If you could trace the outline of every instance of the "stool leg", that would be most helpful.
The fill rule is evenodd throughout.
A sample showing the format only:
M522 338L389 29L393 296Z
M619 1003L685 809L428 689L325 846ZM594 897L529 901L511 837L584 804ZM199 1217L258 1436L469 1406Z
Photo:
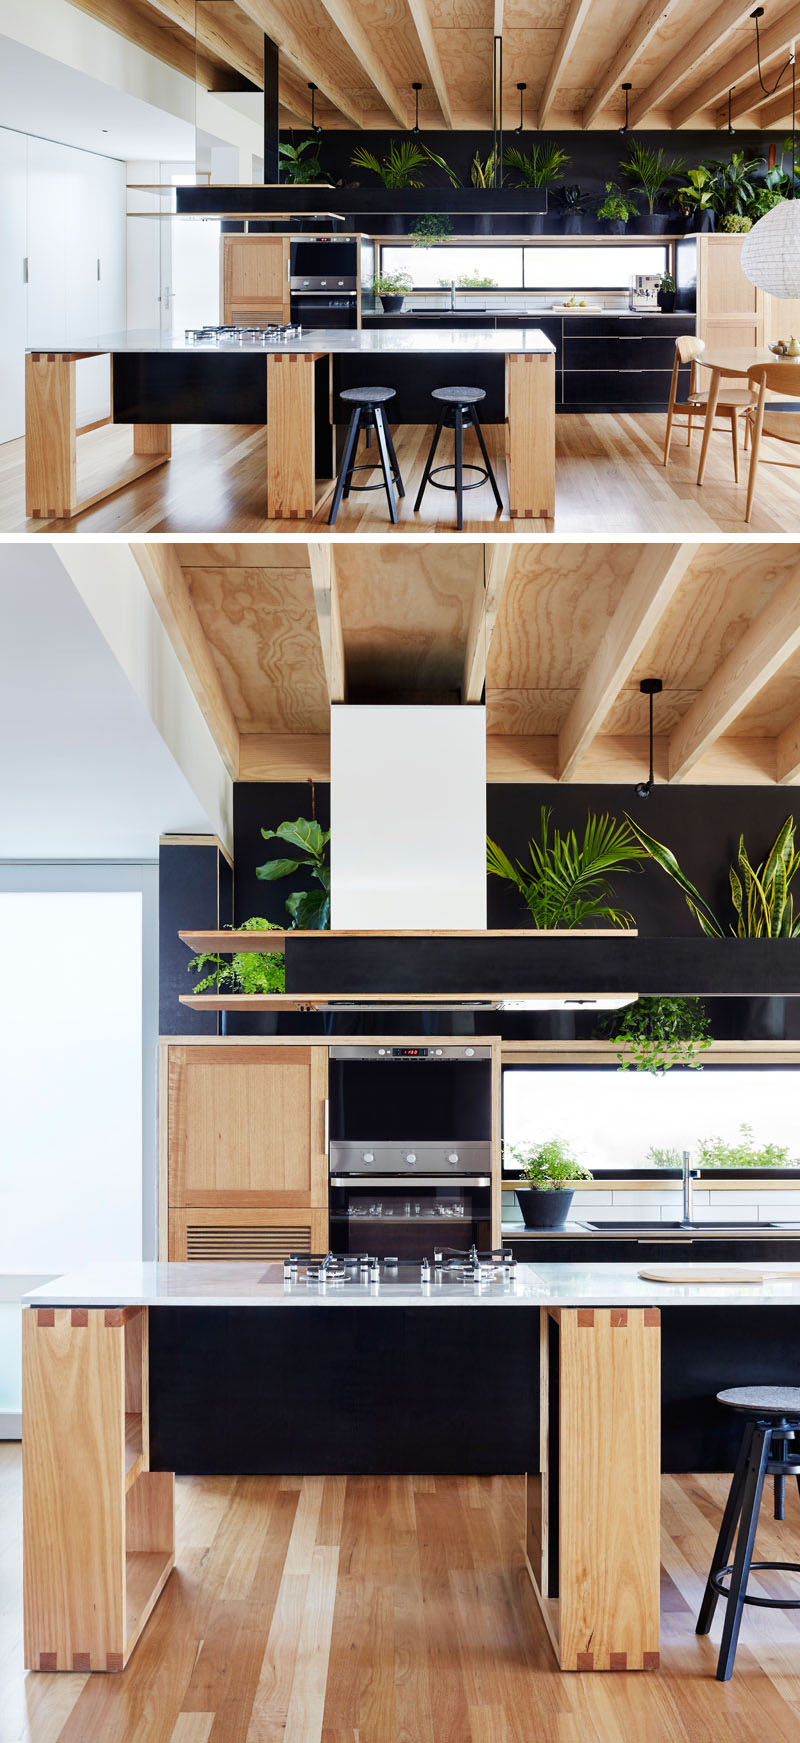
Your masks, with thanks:
M414 507L415 513L419 510L435 456L444 423L444 415L439 417L426 462Z
M471 419L477 438L497 505L499 510L503 510L503 504L492 466L488 454L480 422L474 408L470 408Z
M785 1475L781 1473L775 1473L773 1478L774 1488L774 1496L773 1515L776 1521L785 1521ZM773 1456L785 1463L788 1455L788 1443L786 1439L773 1434Z
M711 1584L711 1580L728 1564L740 1514L745 1477L755 1426L753 1422L747 1422L742 1439L713 1557L696 1627L697 1634L705 1634L709 1632L720 1595Z
M353 466L356 459L357 453L359 434L363 431L365 435L367 448L371 445L370 440L371 431L370 422L370 414L367 408L358 407L355 414L357 420L354 447L353 453L349 469L346 471L344 479L343 497L346 501L350 495L352 487Z
M389 456L391 466L397 489L398 497L404 497L405 493L402 477L396 455L388 419L384 417L384 428Z
M386 428L382 407L378 406L375 410L375 428L390 515L393 524L397 524L398 517L393 482L386 437Z
M331 510L328 519L328 524L333 525L336 520L343 495L348 484L351 468L357 443L360 420L360 408L356 408L351 417Z
M455 472L457 515L457 530L463 530L463 416L461 406L455 406Z
M747 1468L733 1570L726 1606L726 1611L716 1675L717 1680L727 1681L732 1674L753 1550L765 1475L771 1444L771 1430L756 1426Z

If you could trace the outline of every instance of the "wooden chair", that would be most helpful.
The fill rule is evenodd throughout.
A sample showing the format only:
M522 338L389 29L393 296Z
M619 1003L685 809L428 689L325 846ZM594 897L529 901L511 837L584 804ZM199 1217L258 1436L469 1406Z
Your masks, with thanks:
M751 520L757 469L761 459L760 450L762 436L800 445L800 410L766 404L766 395L775 391L783 397L800 399L800 363L777 362L755 367L748 372L748 383L753 393L754 403L746 410L747 426L750 430L752 444L747 493L746 522ZM800 462L782 461L769 458L763 461L767 464L783 465L792 468L800 467Z
M697 386L697 360L705 349L705 341L692 335L677 337L668 406L663 464L667 465L669 458L673 423L676 416L685 416L688 423L686 444L690 446L695 416L702 423L709 394ZM753 404L754 396L750 387L746 389L726 389L717 402L717 413L730 424L732 440L735 482L739 482L738 438L737 419ZM689 394L686 401L678 402L679 368L691 364Z

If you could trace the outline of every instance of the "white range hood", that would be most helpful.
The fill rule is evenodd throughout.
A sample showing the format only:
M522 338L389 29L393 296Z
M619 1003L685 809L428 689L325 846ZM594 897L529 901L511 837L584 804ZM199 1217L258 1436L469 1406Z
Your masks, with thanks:
M483 706L336 705L331 712L331 916L332 930L420 930L486 929L486 715Z

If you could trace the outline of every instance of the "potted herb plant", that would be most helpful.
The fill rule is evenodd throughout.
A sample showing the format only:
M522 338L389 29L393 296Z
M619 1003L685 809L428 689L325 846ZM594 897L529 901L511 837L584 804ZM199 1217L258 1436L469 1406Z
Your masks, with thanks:
M640 190L647 204L647 211L639 220L638 229L649 234L661 234L667 229L669 220L667 212L656 211L656 205L662 199L669 184L684 171L684 161L679 158L667 159L662 147L655 149L632 138L629 146L627 159L619 167L636 189Z
M503 161L506 168L516 172L519 179L515 185L521 188L543 188L548 191L570 163L569 155L552 138L546 137L524 152L520 147L510 147L505 151ZM544 228L544 214L531 214L529 220L531 234L541 233Z
M694 230L702 232L714 230L713 186L714 172L708 165L699 165L686 171L686 183L676 191L679 206Z
M634 202L632 196L625 194L616 182L608 180L605 184L606 193L604 199L597 209L597 218L603 222L608 234L623 234L630 217L638 215L638 207Z
M380 298L385 313L396 313L402 310L405 295L413 288L410 276L402 271L376 276L373 286L374 294Z
M657 293L658 308L664 313L673 313L675 308L676 290L675 278L669 273L663 273Z
M573 1150L564 1139L556 1136L541 1141L504 1146L504 1156L521 1169L527 1185L516 1188L516 1195L526 1228L553 1228L563 1226L567 1219L574 1195L574 1182L593 1178L590 1172L579 1163Z

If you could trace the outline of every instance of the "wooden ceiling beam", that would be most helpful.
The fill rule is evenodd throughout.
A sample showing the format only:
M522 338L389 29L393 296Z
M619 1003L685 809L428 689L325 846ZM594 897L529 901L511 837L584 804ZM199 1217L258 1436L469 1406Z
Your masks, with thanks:
M759 129L768 131L772 128L791 126L792 98L791 80L788 81L772 99L764 101L763 107L759 110L756 118Z
M428 0L408 0L408 7L422 54L447 128L452 129L454 125L449 94L437 46L430 15ZM502 0L499 0L501 11L501 30L502 26ZM495 8L499 1L495 0Z
M795 718L779 735L775 742L776 760L775 778L778 783L787 784L800 782L800 718Z
M206 55L198 55L194 36L163 20L161 10L143 0L70 0L75 6L161 62L194 81L198 80L208 89L214 89L218 71Z
M338 110L359 129L364 126L364 114L331 72L325 57L324 46L310 46L296 31L288 14L282 12L274 0L239 0L240 7L278 46L307 78L312 80Z
M675 729L670 740L669 777L674 783L683 780L714 743L731 727L742 712L800 647L800 571L800 566L786 578L731 651ZM784 749L784 760L791 754L788 739Z
M340 605L333 543L308 542L308 554L313 594L329 700L332 705L344 701L346 693L346 673Z
M561 781L569 781L600 730L612 706L672 600L699 548L696 544L684 543L647 546L643 549L618 605L575 696L558 736L558 774Z
M413 109L408 96L401 94L375 50L371 37L360 21L349 0L320 0L325 11L359 61L366 77L373 86L397 123L406 130L411 124Z
M571 0L568 11L548 73L538 111L537 128L541 131L546 125L563 76L576 49L581 31L586 23L593 0Z
M480 703L484 693L488 652L515 550L511 541L484 546L485 572L477 592L468 624L461 689L461 703Z
M630 124L633 129L656 107L664 102L680 82L709 54L722 50L729 35L749 18L752 8L751 0L724 0L686 44L659 70L648 89L631 103Z
M239 776L240 742L239 729L224 690L212 653L189 590L177 552L171 544L132 543L130 547L146 586L228 773L235 781Z
M670 117L670 125L676 129L685 126L698 112L727 97L728 91L751 78L755 67L755 37L754 32L752 42L729 60L723 58L702 84L692 90L677 104ZM761 36L761 57L763 66L780 54L785 53L794 37L800 37L800 3L796 5ZM739 93L735 91L733 111L735 115ZM724 116L727 120L727 103Z
M581 117L581 124L584 129L591 128L599 115L613 96L619 93L621 85L628 75L636 60L645 50L673 12L680 0L649 0L633 27L626 35L618 51L607 67Z

